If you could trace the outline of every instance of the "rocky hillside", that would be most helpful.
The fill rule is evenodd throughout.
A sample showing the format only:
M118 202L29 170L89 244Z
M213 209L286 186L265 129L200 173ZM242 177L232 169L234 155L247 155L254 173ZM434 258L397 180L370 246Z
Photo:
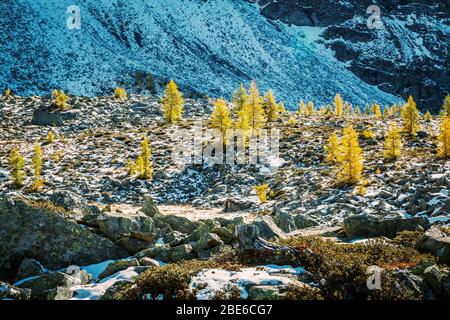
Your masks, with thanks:
M0 3L0 26L4 33L0 43L3 49L0 53L0 87L10 87L19 95L46 94L50 88L62 88L75 95L96 95L108 93L119 84L134 92L158 90L170 78L176 78L186 92L190 91L192 95L229 96L240 83L255 79L265 91L270 88L291 108L295 108L301 99L325 103L337 92L342 93L345 99L361 105L376 101L382 105L394 103L412 94L422 110L438 111L444 95L449 89L449 51L450 35L448 2L415 1L407 4L396 1L378 1L382 11L383 29L368 30L366 9L373 1L279 1L213 0L209 1L191 0L182 2L173 0L153 1L82 1L81 6L81 30L69 30L66 25L68 1L5 0ZM152 76L151 86L146 86L146 78Z
M377 101L382 105L395 103L405 97L403 92L390 90L356 74L352 68L347 68L347 63L337 60L341 56L320 42L323 28L290 25L278 20L269 20L261 14L261 6L242 0L215 0L211 1L191 0L181 2L177 0L134 1L86 0L80 3L81 15L81 30L71 30L67 28L67 7L73 3L68 0L35 1L31 0L7 0L0 3L0 27L6 35L0 39L0 45L3 49L0 53L0 87L10 87L18 95L47 94L52 88L61 88L72 94L93 96L110 93L113 88L123 84L130 93L159 89L171 78L176 79L186 93L190 91L192 95L229 96L241 84L255 79L263 90L272 88L280 99L284 100L288 108L296 108L300 99L313 100L319 104L326 102L339 91L347 100L360 105ZM146 80L152 74L154 85L147 87Z
M414 1L379 1L375 3L381 10L382 29L367 29L368 15L365 10L375 2L369 0L333 1L297 1L285 0L277 1L259 0L262 14L272 20L294 25L310 27L318 32L320 36L319 40L324 46L333 50L337 59L346 64L347 68L364 81L382 90L405 98L409 95L413 95L423 110L429 109L435 112L439 110L442 96L449 91L450 78L447 71L450 65L450 4L447 0L433 1L422 0Z
M69 97L69 111L48 111L49 98L36 96L1 98L0 121L0 282L0 299L218 299L373 299L404 299L449 298L450 252L448 221L450 212L450 161L436 158L436 137L439 118L420 122L420 130L415 138L402 137L404 149L401 161L389 163L383 161L382 154L386 120L368 116L341 118L320 116L304 117L288 112L272 125L281 131L279 169L271 172L265 165L243 165L175 164L170 157L173 145L170 133L178 127L162 125L161 106L157 98L131 95L125 103L111 97ZM325 162L323 148L331 132L340 132L349 121L359 134L364 157L365 192L336 184L336 168ZM127 159L137 157L143 134L149 137L152 151L153 180L139 180L128 175ZM185 104L184 119L177 125L191 130L195 121L208 119L211 112L211 100L188 100ZM27 175L24 188L16 189L12 185L7 161L12 147L17 147L25 158ZM35 143L42 145L44 158L43 169L44 189L38 193L31 191L31 157ZM382 291L372 291L366 286L367 268L374 265L384 269ZM255 191L255 186L264 183L269 186L268 201L262 204ZM56 135L53 142L46 138L50 129ZM393 115L388 121L402 123Z

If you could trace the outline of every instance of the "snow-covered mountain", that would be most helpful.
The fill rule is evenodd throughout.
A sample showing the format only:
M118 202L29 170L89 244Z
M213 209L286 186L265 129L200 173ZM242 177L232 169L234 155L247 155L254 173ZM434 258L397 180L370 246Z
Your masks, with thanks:
M278 98L285 101L290 108L295 108L299 99L312 99L318 104L329 103L335 93L339 92L348 100L355 104L364 104L376 101L383 104L396 102L402 98L398 92L363 81L349 66L348 61L339 61L335 51L322 37L328 30L323 26L295 25L264 16L267 5L242 0L53 0L1 0L0 5L0 26L4 34L0 39L0 87L11 87L14 92L23 95L49 93L52 88L62 88L73 94L82 95L110 94L115 86L124 85L130 91L135 90L135 73L150 73L154 75L157 85L161 86L170 78L175 79L185 91L228 97L241 82L257 81L262 90L273 89ZM81 8L81 30L67 28L67 7L74 4ZM438 26L449 36L449 26Z

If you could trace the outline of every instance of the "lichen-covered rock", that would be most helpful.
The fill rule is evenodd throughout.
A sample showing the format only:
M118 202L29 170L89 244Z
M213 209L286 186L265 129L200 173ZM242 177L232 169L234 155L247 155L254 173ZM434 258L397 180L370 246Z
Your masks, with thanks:
M133 232L146 233L151 234L154 229L153 219L149 217L142 213L138 213L131 215L125 215L121 213L116 213L106 212L98 218L98 223L101 231L111 239L119 239L125 236L129 236Z
M19 267L15 278L15 282L19 281L19 280L31 277L43 275L49 271L38 261L34 259L24 258L26 259L23 259Z
M30 300L31 296L31 290L29 289L23 289L15 287L9 284L4 282L0 282L0 300Z
M274 238L286 238L286 234L278 227L270 216L259 216L251 223L257 227L259 234L260 237L267 240Z
M195 245L195 247L198 251L202 250L206 250L224 244L218 235L213 233L207 233L203 235L202 235Z
M63 126L65 121L76 120L80 113L76 110L63 111L63 112L55 110L50 110L49 106L43 106L36 109L33 113L32 124L46 126Z
M163 242L168 244L172 247L178 246L179 245L187 241L188 237L189 236L185 234L178 231L173 231L171 232L166 234L163 238Z
M418 246L422 250L433 254L438 257L440 263L450 265L450 235L437 227L432 227L425 233Z
M400 218L390 219L380 219L367 215L355 215L345 219L343 229L345 233L349 238L358 237L374 237L383 236L392 238L399 232L407 230L409 231L413 231L419 228L427 229L429 225L428 219L421 217L415 217L407 219Z
M442 274L436 264L425 269L424 274L423 274L425 279L432 289L434 293L438 295L442 293L443 289L442 278Z
M192 258L193 258L192 252L193 250L192 246L189 244L185 244L183 245L182 245L165 250L161 251L156 257L155 259L160 261L167 262L179 262L184 260L188 260Z
M0 278L11 277L25 257L31 257L39 261L48 268L55 270L72 265L88 265L111 259L118 259L128 256L127 252L109 240L91 232L76 223L65 218L59 214L48 209L39 207L25 200L19 199L0 198L0 255Z
M73 210L82 206L82 201L81 197L74 193L66 190L58 190L53 192L49 199L54 204L67 210Z
M155 219L165 224L169 225L172 230L178 231L186 234L190 234L194 232L194 230L202 223L197 221L192 221L189 219L185 217L173 215L162 215L159 219Z
M128 259L116 261L112 263L110 263L107 267L99 276L99 280L103 279L114 274L118 272L126 269L130 267L139 266L139 261L135 258L131 259Z
M45 274L41 276L30 278L16 284L19 288L30 289L31 291L31 298L39 300L50 300L62 295L66 295L67 291L55 291L55 289L60 288L67 289L76 285L81 284L80 280L61 272L50 272L52 273Z

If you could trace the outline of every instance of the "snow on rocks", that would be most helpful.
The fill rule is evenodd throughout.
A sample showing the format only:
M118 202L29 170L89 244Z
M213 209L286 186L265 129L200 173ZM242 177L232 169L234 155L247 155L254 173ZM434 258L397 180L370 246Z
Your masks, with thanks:
M239 271L230 271L219 269L208 269L202 271L191 280L190 287L192 290L196 289L196 297L200 300L210 300L220 293L225 295L229 294L233 289L239 292L240 298L245 299L249 299L249 288L257 286L275 286L284 288L290 285L302 286L306 285L298 280L294 277L306 271L302 268L294 268L287 266L282 266L269 265L260 267L244 268Z

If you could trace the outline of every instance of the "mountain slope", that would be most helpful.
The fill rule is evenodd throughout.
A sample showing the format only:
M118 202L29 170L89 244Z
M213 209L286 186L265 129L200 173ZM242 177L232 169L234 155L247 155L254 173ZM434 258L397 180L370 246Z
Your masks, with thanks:
M450 92L450 11L450 1L446 0L431 1L427 0L404 1L398 0L379 0L375 3L380 9L382 29L369 29L367 25L368 19L367 8L375 2L371 0L351 0L347 1L331 0L304 0L300 1L284 0L275 1L259 0L263 15L272 20L278 20L287 24L323 28L323 44L334 51L337 59L346 63L348 69L366 82L376 86L384 91L405 97L412 94L423 111L429 109L437 113L440 109L444 95Z
M270 21L261 15L259 5L240 0L217 0L207 1L195 0L105 1L86 0L81 2L81 30L70 30L66 28L66 8L73 3L69 0L56 1L7 0L0 3L0 24L7 34L0 42L4 50L0 53L1 69L0 87L10 86L16 93L25 95L47 93L54 87L66 89L70 93L81 95L109 94L116 85L124 83L132 92L136 70L150 72L161 78L161 85L169 78L175 78L183 88L215 96L228 96L240 83L255 79L263 90L272 88L278 97L288 103L290 108L295 108L300 98L313 99L318 103L329 103L336 92L341 92L346 99L356 104L377 101L383 104L397 102L399 98L383 92L361 80L334 58L333 53L314 41L321 30L316 28L289 26L283 23Z

